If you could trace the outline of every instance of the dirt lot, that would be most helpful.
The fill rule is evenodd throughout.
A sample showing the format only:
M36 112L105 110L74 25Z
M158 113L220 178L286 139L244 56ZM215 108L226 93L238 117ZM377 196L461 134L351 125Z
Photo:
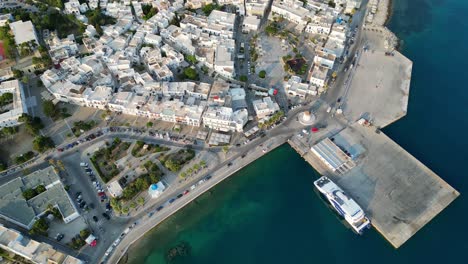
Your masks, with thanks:
M0 161L10 164L12 163L11 160L20 155L32 149L32 142L34 137L27 133L23 126L19 126L19 132L7 138L0 139Z

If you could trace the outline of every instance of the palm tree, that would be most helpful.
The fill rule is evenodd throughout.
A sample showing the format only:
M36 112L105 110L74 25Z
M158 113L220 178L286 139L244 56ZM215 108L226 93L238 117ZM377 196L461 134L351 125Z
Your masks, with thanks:
M139 197L137 200L137 202L139 205L143 205L145 203L145 199L143 197Z
M190 168L188 170L187 168L187 173L191 175L193 174L193 170L194 169Z
M205 168L207 164L206 163L204 160L201 160L199 164L202 168Z

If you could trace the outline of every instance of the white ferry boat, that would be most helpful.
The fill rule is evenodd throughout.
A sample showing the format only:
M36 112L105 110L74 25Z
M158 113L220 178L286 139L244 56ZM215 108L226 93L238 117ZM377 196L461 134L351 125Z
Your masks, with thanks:
M363 230L366 228L370 228L370 220L366 217L364 212L358 204L351 198L344 193L344 191L328 178L324 176L314 182L314 184L319 191L324 195L339 214L343 216L350 225L358 234L362 234Z

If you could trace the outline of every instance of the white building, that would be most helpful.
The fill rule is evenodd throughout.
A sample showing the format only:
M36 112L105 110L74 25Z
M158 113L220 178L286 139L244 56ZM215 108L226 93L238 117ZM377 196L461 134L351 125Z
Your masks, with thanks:
M317 65L325 67L329 69L333 69L334 63L336 59L336 55L328 52L321 47L318 47L315 49L314 64Z
M38 218L48 212L50 205L58 209L65 223L69 223L80 216L75 206L74 202L69 196L61 182L59 177L52 166L49 167L36 171L23 177L16 178L0 186L0 217L14 223L27 229L31 228ZM27 189L33 189L42 184L46 191L40 193L33 197L27 200L22 195L23 191Z
M30 238L24 236L18 231L4 226L0 224L0 248L13 253L26 259L28 262L40 264L48 263L61 264L84 264L84 262L79 259L56 250L53 246L43 242L39 242Z
M278 111L279 111L279 106L275 101L274 103L270 97L265 97L262 99L253 101L253 106L258 119L262 119Z
M246 109L242 109L234 112L232 108L219 106L209 106L206 110L203 116L203 125L209 128L226 132L233 131L242 132L243 130L243 126L247 123L248 119L248 114Z
M14 36L15 41L16 45L19 45L26 42L33 41L38 45L39 45L38 39L33 25L31 21L26 21L24 22L20 20L20 21L13 22L9 24Z
M211 4L214 2L211 0L187 0L185 4L185 7L192 9L199 9L205 6L206 5Z
M255 16L246 16L243 21L243 23L242 28L243 32L257 31L259 27L261 20Z
M23 113L28 114L26 102L22 85L18 80L12 80L0 83L0 96L5 97L12 97L12 103L7 105L0 107L1 112L0 117L0 128L7 127L16 126L20 124L18 119Z
M297 76L293 76L284 84L285 89L288 94L288 95L301 97L303 98L309 94L312 95L316 95L317 93L317 87L314 86L309 84L303 83L301 78Z
M108 185L107 183L107 189L111 197L116 198L120 197L123 193L123 189L117 180L112 182L111 181Z
M58 64L61 60L65 59L71 56L74 56L79 53L79 49L74 36L72 33L65 38L64 39L60 39L55 34L52 38L48 39L47 43L49 46L49 53L54 64Z
M216 49L215 54L214 69L220 74L226 77L232 78L236 76L234 66L234 46L232 45L228 45L232 43L224 43L222 44L217 46ZM225 44L227 45L222 45Z
M9 13L5 14L0 15L0 27L2 27L6 25L8 23L13 20L13 18L11 14Z
M304 24L307 18L311 18L315 15L305 8L301 6L304 4L300 1L288 0L274 0L271 7L271 11L274 15L278 15L288 20L297 24ZM272 17L274 16L269 16Z
M268 1L264 0L245 0L246 14L248 16L252 16L263 17L265 13L266 8L268 4Z
M331 21L324 19L323 20L315 21L308 23L305 29L306 32L313 34L329 35L331 31L332 23Z
M159 182L155 184L151 184L148 190L148 194L154 199L158 197L162 194L166 187L165 186L160 180Z
M310 82L310 83L315 85L320 88L324 87L325 83L326 83L329 70L328 68L322 66L316 65L315 64L311 73Z

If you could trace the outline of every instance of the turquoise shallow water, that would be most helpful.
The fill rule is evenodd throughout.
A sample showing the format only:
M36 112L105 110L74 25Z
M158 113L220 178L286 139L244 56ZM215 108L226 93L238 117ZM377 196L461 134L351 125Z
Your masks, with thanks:
M403 41L402 52L414 62L409 109L406 117L385 130L386 133L462 193L460 197L398 250L393 249L376 231L372 230L361 237L355 235L342 224L313 191L312 183L317 176L313 169L288 146L283 146L225 181L156 228L130 250L129 263L166 263L164 256L168 249L184 241L191 247L189 255L172 263L404 263L468 263L468 241L465 237L468 233L467 220L468 204L464 196L468 189L467 172L463 164L468 162L468 140L465 136L468 126L466 119L468 104L468 93L465 79L468 54L468 23L464 17L468 12L468 1L456 0L394 0L393 13L389 26Z

